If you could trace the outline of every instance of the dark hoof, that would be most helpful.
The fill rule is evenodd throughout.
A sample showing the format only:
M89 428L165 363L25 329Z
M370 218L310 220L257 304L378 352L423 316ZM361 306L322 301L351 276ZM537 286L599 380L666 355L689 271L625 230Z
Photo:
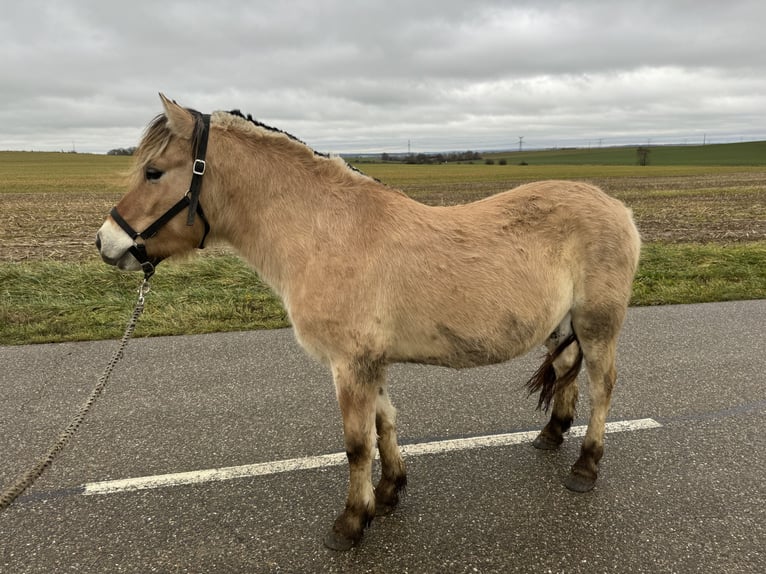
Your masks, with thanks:
M333 550L342 551L347 551L357 544L362 539L365 527L370 524L374 515L374 509L370 508L366 509L362 512L354 512L347 506L345 510L336 518L332 528L325 537L323 542L325 546Z
M542 450L555 450L559 448L563 441L563 437L559 440L553 439L548 434L541 433L533 440L532 445L536 448Z
M393 504L394 505L388 504L376 503L376 517L380 517L390 515L395 510L397 505Z
M375 489L375 516L385 516L391 514L400 502L401 495L404 494L407 482L406 474L393 480L382 478Z
M566 487L571 491L581 493L589 492L594 488L596 481L596 477L588 477L578 473L571 472L565 480L564 483Z
M338 533L333 528L325 537L323 541L325 546L331 550L340 551L349 551L358 541L346 537Z
M392 490L386 495L384 495L382 490L378 490L376 493L375 516L385 516L391 514L398 505L400 498L398 490Z

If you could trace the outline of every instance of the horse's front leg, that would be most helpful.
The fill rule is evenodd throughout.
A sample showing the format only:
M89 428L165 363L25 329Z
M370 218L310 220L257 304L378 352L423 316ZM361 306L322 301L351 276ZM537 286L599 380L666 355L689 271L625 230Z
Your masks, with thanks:
M337 396L343 419L345 445L349 466L349 489L346 505L342 513L337 517L331 530L326 536L324 542L329 548L337 550L348 550L362 538L364 529L372 520L375 514L375 496L371 478L371 472L376 433L376 404L378 389L376 382L383 368L363 361L352 361L345 363L332 365Z

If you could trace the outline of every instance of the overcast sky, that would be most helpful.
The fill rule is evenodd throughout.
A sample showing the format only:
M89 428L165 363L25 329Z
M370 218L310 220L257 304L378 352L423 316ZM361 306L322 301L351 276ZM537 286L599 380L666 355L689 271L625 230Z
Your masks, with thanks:
M524 148L631 143L693 143L766 139L766 1L642 0L517 1L447 0L424 1L226 0L204 1L0 0L0 149L104 151L137 144L144 126L161 110L158 91L201 111L237 109L295 135L322 152L391 152L413 151L517 149L522 135Z

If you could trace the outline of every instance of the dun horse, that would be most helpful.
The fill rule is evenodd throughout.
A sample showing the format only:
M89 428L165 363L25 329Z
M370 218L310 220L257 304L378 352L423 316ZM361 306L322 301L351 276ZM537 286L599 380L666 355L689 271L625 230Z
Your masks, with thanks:
M299 344L331 369L342 417L350 475L347 503L324 540L328 547L345 550L356 544L375 515L393 510L406 483L405 465L397 443L394 409L387 393L386 371L389 363L408 362L460 368L504 362L545 343L550 353L528 384L531 391L540 391L539 405L547 409L552 401L551 418L533 443L540 449L557 449L571 424L578 395L576 378L584 359L588 375L591 415L579 455L564 484L579 493L593 488L603 450L605 422L616 377L615 357L618 335L625 316L640 250L640 239L627 207L589 184L560 181L533 183L466 205L427 207L351 168L342 160L319 155L295 138L236 113L217 112L208 117L163 98L164 111L148 127L138 149L129 190L99 230L96 243L105 262L126 270L152 269L161 259L201 247L207 235L230 243L283 300ZM376 442L381 461L381 478L373 488L371 473Z

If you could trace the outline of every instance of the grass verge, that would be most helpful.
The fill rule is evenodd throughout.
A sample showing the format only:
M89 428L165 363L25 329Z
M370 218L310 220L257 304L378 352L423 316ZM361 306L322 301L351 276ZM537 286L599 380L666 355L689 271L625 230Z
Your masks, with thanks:
M0 263L0 344L21 344L117 338L121 335L137 298L137 289L141 281L141 273L122 273L97 261L70 263L50 261L27 263ZM288 326L286 315L280 303L267 287L236 256L203 257L188 263L164 263L151 281L152 291L147 295L145 311L136 328L135 336L155 336L283 327Z
M657 243L644 245L638 273L633 285L633 295L631 303L635 305L652 305L697 303L766 298L766 241L726 245L714 244L669 244Z
M126 274L107 267L98 260L77 263L46 261L0 264L0 344L6 345L119 338L136 300L140 274ZM202 257L187 263L164 263L152 281L152 291L147 297L147 308L136 329L136 336L154 336L286 327L289 323L280 302L247 266L234 256ZM645 244L633 292L632 305L655 305L766 298L766 242L728 245L702 244Z

